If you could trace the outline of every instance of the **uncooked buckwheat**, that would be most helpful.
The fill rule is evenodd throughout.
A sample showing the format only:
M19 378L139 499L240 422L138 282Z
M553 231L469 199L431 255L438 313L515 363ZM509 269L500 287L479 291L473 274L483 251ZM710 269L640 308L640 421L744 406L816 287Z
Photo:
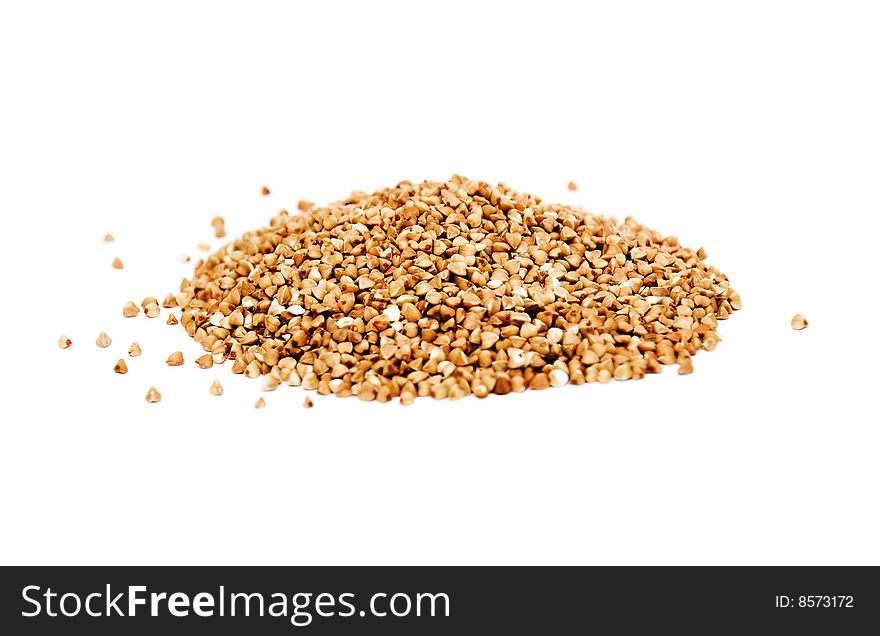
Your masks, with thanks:
M267 376L273 387L283 383L331 394L385 402L396 397L408 405L415 397L456 398L471 394L477 397L573 384L638 379L677 363L681 374L691 373L693 354L718 344L717 324L740 306L740 298L720 271L704 262L705 251L688 249L629 218L619 222L499 186L455 176L447 182L406 183L371 194L358 193L322 208L299 204L300 213L281 212L265 228L244 234L198 264L193 277L183 282L175 299L182 309L180 324L209 353L198 360L201 367L233 358L233 371L253 377Z

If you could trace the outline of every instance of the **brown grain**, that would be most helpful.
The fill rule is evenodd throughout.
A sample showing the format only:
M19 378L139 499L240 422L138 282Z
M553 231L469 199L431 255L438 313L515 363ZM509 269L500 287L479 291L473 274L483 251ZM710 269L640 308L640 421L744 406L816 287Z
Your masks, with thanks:
M225 221L222 216L217 216L212 219L212 225L214 232L216 238L222 238L226 236Z
M196 362L206 368L231 358L233 372L264 379L264 388L286 384L337 396L353 395L363 400L412 402L416 397L457 398L597 382L639 379L672 363L688 374L691 356L718 343L717 325L741 306L740 297L718 269L705 263L705 251L682 247L675 237L662 235L628 218L620 222L487 183L455 177L446 182L405 183L373 193L359 193L321 208L301 201L298 215L281 211L266 227L243 235L201 261L174 296L181 308L180 325L208 352Z

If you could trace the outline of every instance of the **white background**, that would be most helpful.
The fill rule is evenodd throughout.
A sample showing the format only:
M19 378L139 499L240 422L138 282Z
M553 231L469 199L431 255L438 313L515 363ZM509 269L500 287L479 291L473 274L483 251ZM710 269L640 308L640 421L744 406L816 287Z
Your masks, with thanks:
M3 275L0 455L0 563L442 563L880 563L877 299L880 118L878 16L869 2L563 3L412 3L4 3L0 13L0 209ZM203 372L191 363L200 349L164 319L122 319L122 303L173 290L192 267L177 260L211 237L210 217L224 215L231 236L259 226L301 197L323 202L404 180L444 179L457 172L617 217L630 216L706 251L743 297L744 309L721 326L722 345L696 357L694 375L679 378L672 369L644 380L450 402L419 400L411 408L318 396L306 412L301 389L282 387L256 412L259 383L218 368ZM134 338L144 347L125 377L111 371ZM178 348L188 357L184 368L166 368L164 358ZM788 320L800 311L811 321L807 331L793 332ZM102 328L114 339L110 350L93 345ZM164 395L161 404L144 403L151 383ZM227 387L221 399L207 393L215 376ZM62 332L75 340L67 352L55 346ZM110 269L117 254L127 267Z

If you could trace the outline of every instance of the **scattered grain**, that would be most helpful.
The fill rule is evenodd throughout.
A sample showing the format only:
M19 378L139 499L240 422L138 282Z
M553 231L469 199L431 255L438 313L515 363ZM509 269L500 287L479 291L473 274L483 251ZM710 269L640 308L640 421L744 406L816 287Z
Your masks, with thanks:
M270 195L271 191L268 187L264 185L261 190L261 194L262 196L266 196Z
M166 319L166 324L171 325L177 325L178 321L174 314L169 314L167 321Z
M223 388L221 384L218 380L214 380L210 386L209 391L211 395L217 396L221 396L223 393Z
M98 336L96 340L96 346L103 348L109 347L112 341L108 334L103 331L101 331Z
M205 354L196 359L195 363L202 369L208 369L212 367L214 362L212 354Z
M130 301L124 305L122 310L123 316L128 317L133 317L137 316L140 312L140 310L134 302Z
M259 409L263 409L266 405L266 403L264 398L260 397L256 401L254 405L254 408Z
M314 404L312 400L309 396L306 396L303 404L304 408L308 409L312 408Z
M142 351L138 343L133 341L128 350L129 357L137 357L141 355Z
M803 314L797 314L792 317L791 321L791 325L792 329L797 330L802 330L806 328L809 324L806 318Z
M176 351L170 354L166 360L166 364L169 366L180 366L184 364L184 359L183 355L181 351Z
M222 238L226 236L225 222L222 216L217 216L212 219L212 225L216 238Z
M550 385L554 387L562 386L568 383L569 379L569 374L565 370L558 368L553 368L549 373L549 377Z
M569 181L568 184L568 190L572 191L576 191L577 189L577 184L573 181Z
M692 361L690 356L689 356L682 359L679 363L678 374L681 375L690 375L693 371L693 366Z
M114 367L114 372L118 374L126 374L128 371L127 365L123 359L119 359Z
M109 233L105 233L104 237L103 238L104 242L111 242L115 240L113 236Z
M550 385L549 379L547 374L543 373L536 373L529 382L528 385L529 388L539 390L548 388Z
M148 403L158 403L161 399L161 395L155 387L151 386L147 393L145 398Z
M61 335L58 340L58 344L59 348L63 349L67 349L72 346L72 342L70 338L65 335Z
M120 270L124 268L124 265L120 258L116 257L112 262L112 267L115 269Z

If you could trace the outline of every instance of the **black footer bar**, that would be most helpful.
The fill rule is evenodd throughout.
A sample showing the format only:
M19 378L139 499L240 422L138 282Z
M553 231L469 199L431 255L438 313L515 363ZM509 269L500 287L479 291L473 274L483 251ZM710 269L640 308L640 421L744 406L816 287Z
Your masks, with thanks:
M675 633L720 633L734 628L762 634L774 629L842 634L880 627L880 585L877 568L869 567L706 567L10 567L0 569L0 632L8 634L119 634L123 633L200 634L337 634L341 633L444 634L490 630L494 633L568 633L601 626L619 633L674 627Z

